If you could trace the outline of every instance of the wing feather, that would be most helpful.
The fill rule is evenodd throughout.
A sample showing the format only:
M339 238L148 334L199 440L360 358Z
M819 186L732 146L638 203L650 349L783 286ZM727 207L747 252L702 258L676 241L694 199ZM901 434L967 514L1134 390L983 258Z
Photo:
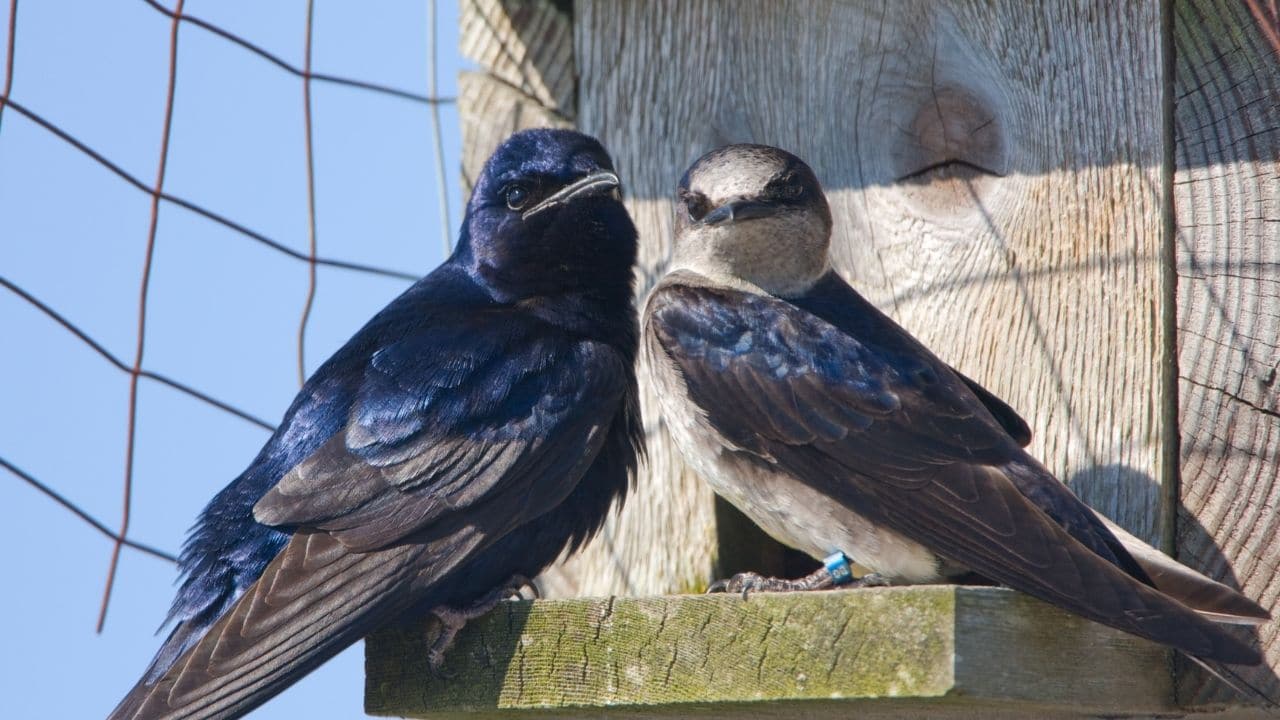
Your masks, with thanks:
M478 545L481 533L455 534L431 542L400 545L373 553L354 553L326 533L298 532L254 584L156 683L137 685L111 717L165 720L194 717L222 717L246 712L368 632L374 624L406 609L413 597L412 586L443 576Z
M601 445L627 387L628 368L622 358L606 345L550 334L543 328L510 329L510 317L498 328L475 327L482 319L470 318L468 331L502 341L465 352L436 352L411 340L385 348L376 355L345 428L291 470L254 506L255 518L267 525L312 527L330 531L351 549L370 550L390 544L438 521L444 515L482 502L521 506L516 521L541 514L564 498Z

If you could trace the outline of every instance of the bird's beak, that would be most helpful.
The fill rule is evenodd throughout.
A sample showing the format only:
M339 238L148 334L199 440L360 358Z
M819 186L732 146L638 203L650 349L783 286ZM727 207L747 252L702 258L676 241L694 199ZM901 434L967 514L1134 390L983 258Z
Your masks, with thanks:
M616 174L606 171L601 171L586 176L566 186L523 213L522 218L527 219L545 210L565 204L576 198L586 196L613 193L618 197L617 190L620 186L620 181Z
M776 205L756 200L744 199L736 199L720 206L707 213L700 222L705 225L714 226L719 224L773 216L778 213L779 209Z

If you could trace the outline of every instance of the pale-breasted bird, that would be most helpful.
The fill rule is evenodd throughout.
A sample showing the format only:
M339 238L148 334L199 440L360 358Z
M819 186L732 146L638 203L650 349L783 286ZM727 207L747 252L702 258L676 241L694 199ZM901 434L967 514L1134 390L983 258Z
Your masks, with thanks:
M721 585L734 591L830 588L848 569L846 556L873 572L855 584L948 582L976 576L1014 588L1093 620L1207 659L1248 664L1260 662L1259 652L1209 619L1255 624L1270 618L1263 608L1108 525L1024 449L1031 436L1026 424L1008 405L943 362L842 280L827 261L833 216L814 172L793 154L762 145L731 145L703 155L685 174L676 193L675 246L670 270L645 303L642 348L666 425L687 462L720 494L782 543L827 560L829 566L797 581L744 573Z
M181 555L182 584L169 617L177 623L144 676L110 716L112 720L240 717L379 625L406 612L434 612L447 630L430 653L434 664L458 627L591 537L626 493L642 442L633 369L639 334L632 300L636 231L618 195L619 181L605 148L588 136L564 130L534 130L514 134L488 159L470 198L458 246L448 260L385 307L312 375L250 467L215 497L202 514Z

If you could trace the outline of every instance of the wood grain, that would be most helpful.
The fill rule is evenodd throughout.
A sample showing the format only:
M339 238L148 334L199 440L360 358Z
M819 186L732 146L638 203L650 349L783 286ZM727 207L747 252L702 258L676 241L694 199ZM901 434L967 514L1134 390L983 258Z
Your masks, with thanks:
M475 61L490 75L552 111L571 116L575 103L574 95L575 87L570 3L548 0L463 0L460 16L461 34L459 48L465 56Z
M485 160L507 136L516 131L533 127L572 127L574 99L571 17L563 4L544 0L463 0L460 15L460 51L478 64L479 70L460 73L458 103L463 145L463 191L468 195Z
M461 75L459 105L463 135L463 175L467 193L487 156L513 131L531 127L571 127L576 116L574 101L575 60L571 35L571 16L568 4L546 0L470 0L462 5L462 51L482 66L480 71ZM649 594L705 588L715 560L715 522L711 493L700 481L681 470L659 440L648 465L631 493L624 516L612 515L596 539L576 555L550 568L535 580L545 598L617 593ZM642 284L646 289L652 278L643 278Z
M1184 562L1237 587L1275 613L1280 592L1280 513L1280 257L1280 49L1267 42L1267 31L1240 1L1178 0L1172 4L1175 55L1174 124L1176 170L1174 180L1182 508L1178 519L1177 557ZM1276 698L1280 692L1274 668L1280 665L1280 635L1274 622L1263 627L1261 637L1271 667L1245 670L1244 677ZM1180 676L1180 699L1192 704L1213 703L1234 697L1229 691L1192 668Z
M421 621L380 631L367 642L366 711L376 715L436 717L465 713L468 717L533 715L564 708L571 717L589 716L606 709L614 713L646 712L658 717L757 717L761 713L776 717L894 715L909 709L934 717L987 716L998 709L1017 717L1086 717L1168 711L1171 690L1164 649L1148 642L1080 619L1006 589L932 586L820 593L758 594L747 600L727 595L505 603L461 632L444 668L445 677L431 674L424 659L432 628Z
M459 75L458 107L463 141L462 169L464 190L468 197L483 164L502 141L518 130L537 127L572 127L572 121L485 72L464 72Z
M727 142L757 140L790 149L810 161L828 190L837 222L832 256L851 282L947 360L1007 399L1026 416L1035 431L1034 453L1093 504L1148 541L1163 544L1160 355L1167 340L1161 327L1162 75L1158 3L899 2L622 2L583 0L575 5L575 59L579 76L578 127L601 138L615 155L642 238L640 278L647 287L663 272L670 250L670 197L683 170L705 150ZM648 414L651 464L614 537L615 563L592 565L582 586L594 593L675 590L717 554L710 499L687 474L662 435L661 418Z

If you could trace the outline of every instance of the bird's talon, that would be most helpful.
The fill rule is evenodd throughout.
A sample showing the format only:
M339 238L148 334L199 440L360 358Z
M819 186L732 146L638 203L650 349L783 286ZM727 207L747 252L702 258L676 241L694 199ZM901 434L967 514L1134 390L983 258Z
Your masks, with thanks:
M433 678L441 680L449 680L455 677L456 673L446 671L444 668L445 660L445 654L443 651L433 647L428 650L427 655L428 668Z
M520 600L529 599L537 600L541 598L540 591L534 581L522 575L516 575L511 578L508 587L509 597ZM529 590L529 595L526 599L525 590Z
M780 583L788 582L777 578L766 577L753 572L744 572L736 574L729 578L713 582L708 588L707 593L741 593L743 600L747 599L750 592L755 591L767 591L772 590Z
M883 587L888 587L891 583L884 577L876 573L868 573L852 581L849 585L850 588Z

